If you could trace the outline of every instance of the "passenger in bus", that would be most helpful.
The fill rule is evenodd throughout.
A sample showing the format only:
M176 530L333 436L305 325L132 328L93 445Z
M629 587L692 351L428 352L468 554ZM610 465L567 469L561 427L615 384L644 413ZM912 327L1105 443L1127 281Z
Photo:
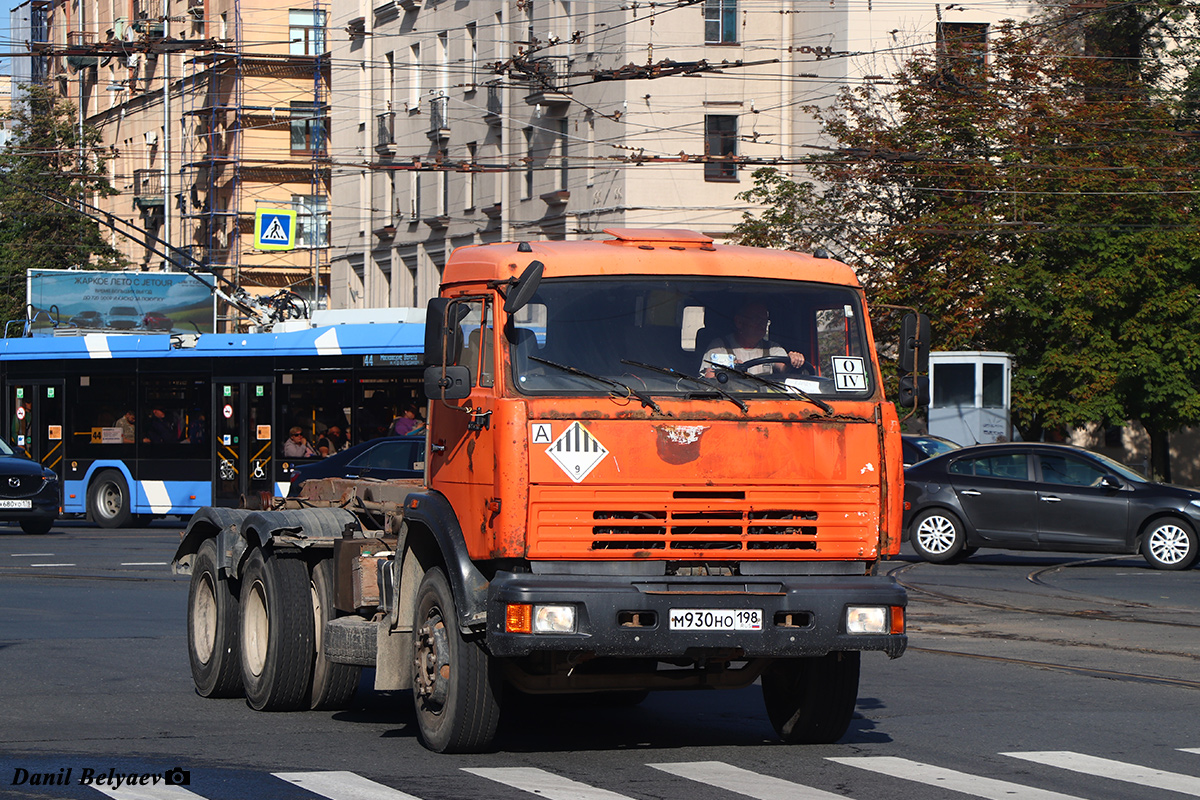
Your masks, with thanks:
M206 417L204 413L199 411L193 411L188 421L184 442L194 444L202 445L206 443L207 437L207 428Z
M301 428L297 426L294 426L289 429L289 435L287 440L283 446L283 456L290 458L306 458L313 457L317 454L310 445L305 437Z
M136 439L135 425L136 421L136 416L133 410L129 410L120 418L116 422L115 427L119 427L121 434L122 442L126 444L135 443Z
M162 408L156 406L151 413L148 428L148 435L143 438L143 443L163 444L179 442L179 433L176 426L166 415Z
M415 423L410 431L410 435L421 434L425 434L427 430L427 424L420 409L415 409Z
M791 369L802 370L805 366L805 356L797 351L787 351L781 346L766 338L769 321L768 309L763 303L749 302L741 307L734 315L734 332L718 338L709 343L703 359L702 368L703 376L711 378L716 374L712 364L734 367L751 360L773 356L789 358ZM755 365L749 369L749 373L759 375L788 370L789 363Z
M392 435L405 435L411 433L417 425L417 417L416 410L412 405L405 404L401 409L400 415L393 421L390 431Z
M347 448L348 443L339 426L335 424L329 426L322 437L317 442L317 451L321 457L327 457Z

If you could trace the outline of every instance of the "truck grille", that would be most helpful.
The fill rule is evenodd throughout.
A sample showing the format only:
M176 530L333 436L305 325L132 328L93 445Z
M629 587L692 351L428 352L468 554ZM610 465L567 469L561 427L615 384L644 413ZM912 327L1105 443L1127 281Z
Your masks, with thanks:
M878 540L878 511L864 513L864 509L878 509L878 490L842 486L831 491L762 489L698 491L633 489L623 493L600 490L587 499L575 495L570 503L555 502L557 490L538 492L533 507L534 535L529 542L530 557L582 557L588 553L607 552L614 556L637 554L642 557L694 557L704 552L722 553L739 552L775 559L787 552L820 552L822 557L860 555L864 545Z

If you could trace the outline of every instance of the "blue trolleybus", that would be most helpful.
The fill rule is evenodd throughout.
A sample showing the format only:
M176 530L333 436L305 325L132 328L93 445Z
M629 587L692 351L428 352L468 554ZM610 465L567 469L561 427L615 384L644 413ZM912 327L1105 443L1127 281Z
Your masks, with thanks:
M281 333L174 335L170 334L47 336L0 340L0 388L10 443L58 474L63 483L64 514L83 515L103 527L121 527L159 515L186 515L203 506L264 507L273 497L286 494L292 467L316 457L297 453L297 445L314 448L331 427L340 428L348 445L386 434L400 407L423 405L421 371L424 325L409 323L335 325ZM297 427L303 436L288 436Z

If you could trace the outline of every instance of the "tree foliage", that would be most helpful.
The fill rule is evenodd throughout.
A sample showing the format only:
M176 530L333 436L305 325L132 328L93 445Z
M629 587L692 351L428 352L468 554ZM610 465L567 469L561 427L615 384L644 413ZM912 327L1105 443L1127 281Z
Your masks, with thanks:
M14 132L10 141L0 152L0 321L25 317L25 277L27 269L110 268L121 265L120 256L110 247L96 222L48 200L48 196L66 201L79 198L87 200L116 193L105 176L105 162L96 130L86 126L80 132L72 105L43 87L25 87L28 92L5 117Z
M831 246L856 267L874 302L916 306L932 316L936 349L999 350L1014 354L1013 408L1022 436L1037 439L1048 426L1141 421L1153 436L1155 468L1165 473L1165 431L1200 421L1200 217L1195 213L1200 142L1188 125L1192 114L1190 66L1186 49L1171 49L1161 19L1140 18L1143 26L1131 34L1132 21L1121 17L1082 30L1036 23L1002 25L990 42L986 66L976 53L946 49L906 63L886 95L870 85L844 91L831 109L813 109L835 146L806 165L813 181L799 181L773 170L760 170L743 198L766 207L760 215L747 214L738 232L741 242L788 247ZM1126 59L1130 36L1140 37L1142 60Z

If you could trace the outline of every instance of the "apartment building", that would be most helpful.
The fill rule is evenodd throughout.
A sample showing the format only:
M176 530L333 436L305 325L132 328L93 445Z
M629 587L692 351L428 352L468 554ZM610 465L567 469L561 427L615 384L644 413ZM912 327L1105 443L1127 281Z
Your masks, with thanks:
M82 109L82 119L99 130L110 157L110 178L119 195L96 200L97 206L119 218L111 232L112 243L137 270L196 268L219 275L226 290L262 295L289 289L322 306L328 297L328 131L329 65L326 50L326 5L310 0L49 0L39 5L47 30L45 81ZM297 249L290 251L255 250L254 219L257 208L283 208L297 211ZM235 328L241 321L237 311L222 303L217 308L222 327Z
M725 238L748 207L736 195L749 187L754 166L775 163L787 166L819 144L819 128L804 106L828 104L840 86L885 79L915 48L931 49L946 36L986 41L988 27L1001 19L1029 15L1028 6L1002 0L968 8L847 0L716 0L652 4L570 0L455 0L348 0L332 10L333 130L331 301L335 306L421 305L435 292L447 254L459 245L526 238L588 238L608 227L683 227Z

